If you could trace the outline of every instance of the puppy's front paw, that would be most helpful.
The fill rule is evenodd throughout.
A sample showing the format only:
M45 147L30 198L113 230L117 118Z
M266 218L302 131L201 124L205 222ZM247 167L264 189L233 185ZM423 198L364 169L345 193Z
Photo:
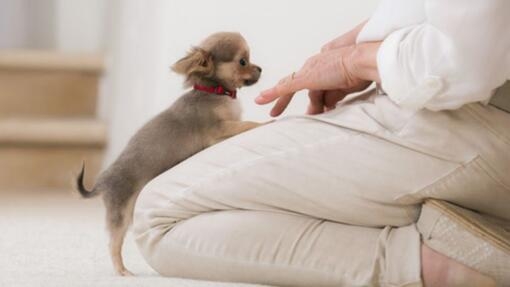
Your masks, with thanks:
M134 273L133 273L126 269L122 269L124 270L117 270L117 274L120 276L126 277L130 277L135 276Z

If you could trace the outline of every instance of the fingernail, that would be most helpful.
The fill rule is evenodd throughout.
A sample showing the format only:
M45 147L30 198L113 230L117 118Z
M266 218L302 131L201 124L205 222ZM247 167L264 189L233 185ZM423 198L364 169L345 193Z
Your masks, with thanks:
M268 93L270 90L265 90L261 92L259 96L260 97L265 97Z
M259 95L259 96L255 98L255 102L258 103L259 103L264 100L264 97L261 95Z
M255 100L258 101L262 101L266 100L267 95L269 91L270 90L265 90L264 92L263 90Z

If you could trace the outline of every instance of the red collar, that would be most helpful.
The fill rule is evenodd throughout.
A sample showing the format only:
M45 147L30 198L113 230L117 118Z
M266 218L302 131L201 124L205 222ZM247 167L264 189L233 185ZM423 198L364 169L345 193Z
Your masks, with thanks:
M218 95L226 95L232 98L232 99L236 99L237 92L235 91L236 90L232 91L226 89L222 86L211 86L213 87L208 86L204 86L195 84L193 87L194 90L203 91L208 93L212 93Z

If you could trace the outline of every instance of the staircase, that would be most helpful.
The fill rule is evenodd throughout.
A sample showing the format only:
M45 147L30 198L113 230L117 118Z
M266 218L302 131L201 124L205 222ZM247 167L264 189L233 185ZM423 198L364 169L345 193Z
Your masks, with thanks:
M96 55L77 55L38 51L0 51L0 192L18 190L71 189L74 177L80 170L82 162L86 162L87 170L85 179L86 184L90 185L100 169L106 141L106 126L96 118L96 109L99 83L103 68L102 58Z

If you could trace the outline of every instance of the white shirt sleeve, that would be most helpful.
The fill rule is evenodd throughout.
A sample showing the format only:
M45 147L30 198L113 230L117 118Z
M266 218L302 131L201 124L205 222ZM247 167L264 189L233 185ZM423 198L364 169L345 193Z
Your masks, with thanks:
M432 110L455 109L467 103L489 100L494 89L503 84L510 75L510 0L384 0L358 38L358 42L378 40L384 40L378 52L377 59L382 88L394 102L405 108L414 109L426 108ZM406 9L402 5L412 6Z

